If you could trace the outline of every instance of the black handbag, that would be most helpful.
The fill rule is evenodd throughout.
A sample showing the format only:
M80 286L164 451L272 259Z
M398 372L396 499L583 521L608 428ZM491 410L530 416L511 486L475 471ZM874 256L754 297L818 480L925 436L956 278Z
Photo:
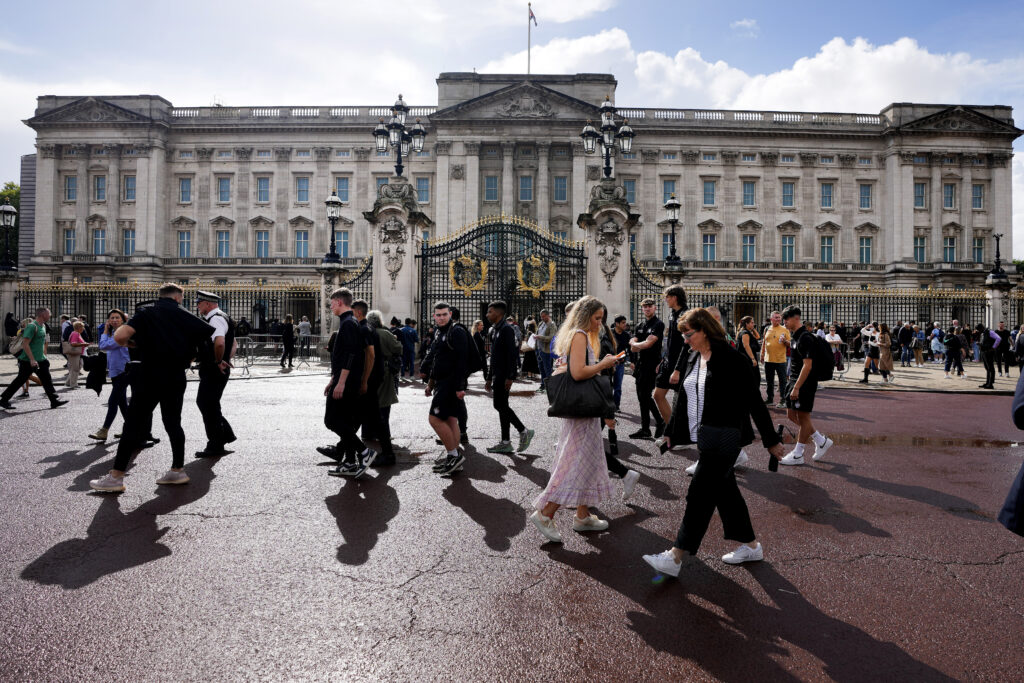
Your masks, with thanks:
M567 354L566 372L550 376L547 380L547 396L549 401L548 416L564 418L602 418L609 414L614 415L615 407L611 384L605 376L597 375L585 380L578 381L573 378L568 368L568 352Z
M705 425L700 425L697 430L697 445L699 453L714 452L732 455L738 454L742 447L742 433L740 429L731 427L720 427Z

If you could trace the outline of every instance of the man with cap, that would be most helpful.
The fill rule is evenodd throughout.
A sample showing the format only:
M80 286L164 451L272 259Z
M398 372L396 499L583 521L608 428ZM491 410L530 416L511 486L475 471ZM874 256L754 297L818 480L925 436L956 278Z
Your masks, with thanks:
M215 293L197 290L197 305L200 317L212 327L211 343L200 356L199 383L196 402L203 418L207 439L205 450L196 452L196 457L219 457L227 454L225 445L236 440L236 436L222 412L221 399L230 375L231 362L235 349L235 337L233 321L219 308L220 297Z
M158 480L156 484L171 485L188 483L189 477L184 471L185 434L181 426L181 416L186 385L185 371L215 330L211 326L182 307L183 289L176 284L166 283L158 291L159 299L138 306L134 316L115 331L114 340L122 347L134 342L140 359L127 364L133 388L128 414L113 466L109 473L102 478L90 481L91 489L107 492L123 492L125 488L123 479L125 471L134 456L144 447L151 425L153 411L160 405L162 420L171 445L173 458L171 469Z

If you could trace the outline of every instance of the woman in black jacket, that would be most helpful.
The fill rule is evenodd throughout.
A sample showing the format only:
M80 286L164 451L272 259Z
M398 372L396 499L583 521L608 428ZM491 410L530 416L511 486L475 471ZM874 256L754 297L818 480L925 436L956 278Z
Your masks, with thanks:
M280 333L282 338L283 348L283 352L280 361L282 369L285 365L285 360L287 359L289 368L293 367L293 359L295 351L295 339L293 319L289 313L280 327Z
M682 379L666 434L670 444L698 443L698 465L686 496L687 505L674 547L657 555L645 555L643 559L659 572L677 577L683 560L696 555L715 508L719 510L726 539L739 541L742 545L722 558L725 563L734 564L763 559L763 548L756 542L748 511L735 479L733 465L743 445L752 441L751 418L755 422L764 445L776 459L782 455L781 440L774 430L771 419L755 383L751 362L729 345L721 324L705 309L695 307L680 317L678 325L691 350L683 364Z

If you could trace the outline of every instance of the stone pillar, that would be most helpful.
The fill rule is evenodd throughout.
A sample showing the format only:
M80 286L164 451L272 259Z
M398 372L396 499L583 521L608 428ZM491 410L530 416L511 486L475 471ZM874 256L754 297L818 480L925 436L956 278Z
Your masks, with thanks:
M630 261L627 235L640 218L639 214L631 213L625 198L625 187L615 184L614 179L604 179L592 189L589 212L578 215L577 223L586 233L585 246L588 259L586 291L602 300L612 316L628 311L630 300Z
M350 277L350 271L340 264L328 263L321 263L316 269L320 275L319 314L321 329L320 333L324 339L324 348L319 349L322 356L325 352L326 342L334 332L338 331L338 318L330 312L330 294Z
M480 142L464 142L466 168L465 173L466 182L465 187L465 201L464 208L458 219L453 224L451 229L456 230L475 220L479 217L480 187L480 173L479 164Z
M199 162L199 170L195 177L195 216L197 223L193 240L193 256L217 257L217 246L210 222L212 176L211 161L215 149L207 147L201 147L196 150Z
M373 258L372 299L373 308L380 310L385 321L394 316L403 319L412 315L415 309L418 281L415 257L420 240L418 236L422 231L431 227L434 223L418 209L415 190L404 177L391 178L390 184L382 187L372 210L363 214L372 227Z
M586 212L587 208L586 179L586 162L582 142L575 141L571 143L572 154L571 197L571 206L572 214L579 215ZM586 235L570 234L569 239L578 241Z
M4 313L13 311L18 315L16 307L16 300L17 287L20 277L19 273L16 269L11 271L0 271L0 308ZM4 331L0 329L0 335L2 335L4 353L9 343L9 339Z
M84 144L76 144L71 146L76 150L76 173L78 180L77 198L75 206L75 222L76 232L75 253L80 254L89 253L91 240L87 220L90 213L90 205L93 189L90 175L88 170L90 147Z
M37 151L35 224L35 245L33 251L33 258L46 254L55 254L61 251L61 236L56 235L56 209L63 196L64 189L60 182L56 169L56 157L59 148L52 144L37 144Z
M329 250L331 225L326 216L326 206L323 200L331 195L334 186L329 166L333 148L327 147L315 147L313 151L316 171L310 187L310 217L314 222L314 234L310 236L310 254L325 253Z
M267 207L275 224L272 229L273 233L271 239L271 256L289 257L294 255L294 241L288 220L288 213L292 203L291 191L294 180L289 172L291 163L292 147L278 147L274 149L275 163L275 169L271 183L274 200L272 208Z
M108 159L107 191L106 198L107 213L106 242L106 253L111 254L121 253L120 231L118 230L122 192L122 187L120 173L120 144L106 144L104 147L105 155Z
M536 178L537 192L537 212L536 216L537 222L543 229L550 230L550 192L549 163L550 143L544 142L537 145L538 169Z
M358 147L353 150L357 159L353 176L355 197L353 208L364 207L372 204L371 200L376 200L377 193L374 178L370 170L369 158L372 150L367 147ZM367 231L362 230L360 226L351 237L350 250L350 255L361 257L369 256L371 247L368 240ZM354 189L350 188L350 194Z
M513 161L515 145L515 142L502 142L501 146L503 157L502 186L502 192L501 201L502 213L507 216L515 215L515 187Z
M234 154L237 165L236 181L237 185L234 192L234 216L236 221L233 239L235 243L232 247L234 255L255 257L255 237L249 223L249 210L253 203L253 198L250 191L250 163L253 147L235 147Z
M451 141L438 141L434 146L434 150L436 162L435 169L435 181L432 199L435 209L436 230L439 235L448 234L454 231L451 219L449 205L454 176L459 175L458 182L463 179L464 167L454 168L451 165L450 155Z

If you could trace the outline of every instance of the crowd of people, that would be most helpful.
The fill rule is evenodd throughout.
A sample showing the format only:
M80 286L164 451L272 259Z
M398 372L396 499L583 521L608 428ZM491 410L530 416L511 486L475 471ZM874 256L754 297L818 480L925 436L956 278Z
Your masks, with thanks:
M328 302L339 326L329 342L330 377L325 387L324 424L338 439L315 450L337 462L328 475L359 479L371 466L386 467L396 463L389 419L402 385L420 381L431 402L426 420L442 450L432 464L437 475L451 478L463 469L468 442L466 397L470 376L481 372L500 426L499 440L486 449L489 454L525 453L535 437L508 401L514 381L536 375L559 427L548 483L535 499L529 519L547 542L562 542L555 514L562 507L573 509L572 530L582 533L607 530L610 524L592 511L613 497L612 475L622 481L622 501L631 498L641 476L618 460L617 419L626 369L632 371L639 407L640 428L625 438L653 442L663 454L672 448L696 448L697 460L684 471L692 476L680 529L671 548L642 558L658 572L675 577L696 554L717 508L726 538L740 544L721 559L732 565L764 558L734 472L747 464L755 427L769 456L769 470L823 459L835 445L812 420L818 385L859 357L864 357L864 380L875 370L892 382L895 357L906 367L940 362L959 373L972 348L988 372L985 387L991 388L997 363L1001 374L1020 362L1024 334L978 325L969 333L955 319L945 331L937 322L927 332L915 323L805 323L797 305L773 312L761 327L749 315L727 330L716 306L687 308L684 288L672 285L663 292L670 320L660 321L656 299L641 302L642 319L631 329L624 315L610 320L606 305L589 295L566 306L559 326L548 309L519 326L505 301L490 302L485 319L464 326L458 308L439 301L433 308L433 323L420 338L415 320L385 319L346 288L335 289ZM104 354L89 372L111 381L105 422L89 438L105 442L119 411L125 422L109 474L89 483L96 492L123 492L125 472L141 450L158 442L152 435L152 416L158 405L172 451L171 467L156 483L177 486L190 481L184 470L185 435L180 424L188 368L197 361L200 381L196 399L208 441L197 457L223 457L236 437L219 404L231 372L238 327L219 307L217 294L197 292L197 316L181 306L183 291L175 284L165 284L156 300L139 306L130 318L121 310L111 309L95 343L85 316L61 316L62 350L68 365L67 387L77 387L84 349L94 345ZM45 354L50 310L41 307L13 333L19 373L0 398L0 407L13 411L12 394L35 376L55 408L68 402L56 395ZM280 363L291 362L297 339L310 334L307 318L296 324L288 315L281 326L284 350ZM769 407L784 408L795 430L795 444L785 453L782 426L774 426ZM762 363L767 394L760 392Z

